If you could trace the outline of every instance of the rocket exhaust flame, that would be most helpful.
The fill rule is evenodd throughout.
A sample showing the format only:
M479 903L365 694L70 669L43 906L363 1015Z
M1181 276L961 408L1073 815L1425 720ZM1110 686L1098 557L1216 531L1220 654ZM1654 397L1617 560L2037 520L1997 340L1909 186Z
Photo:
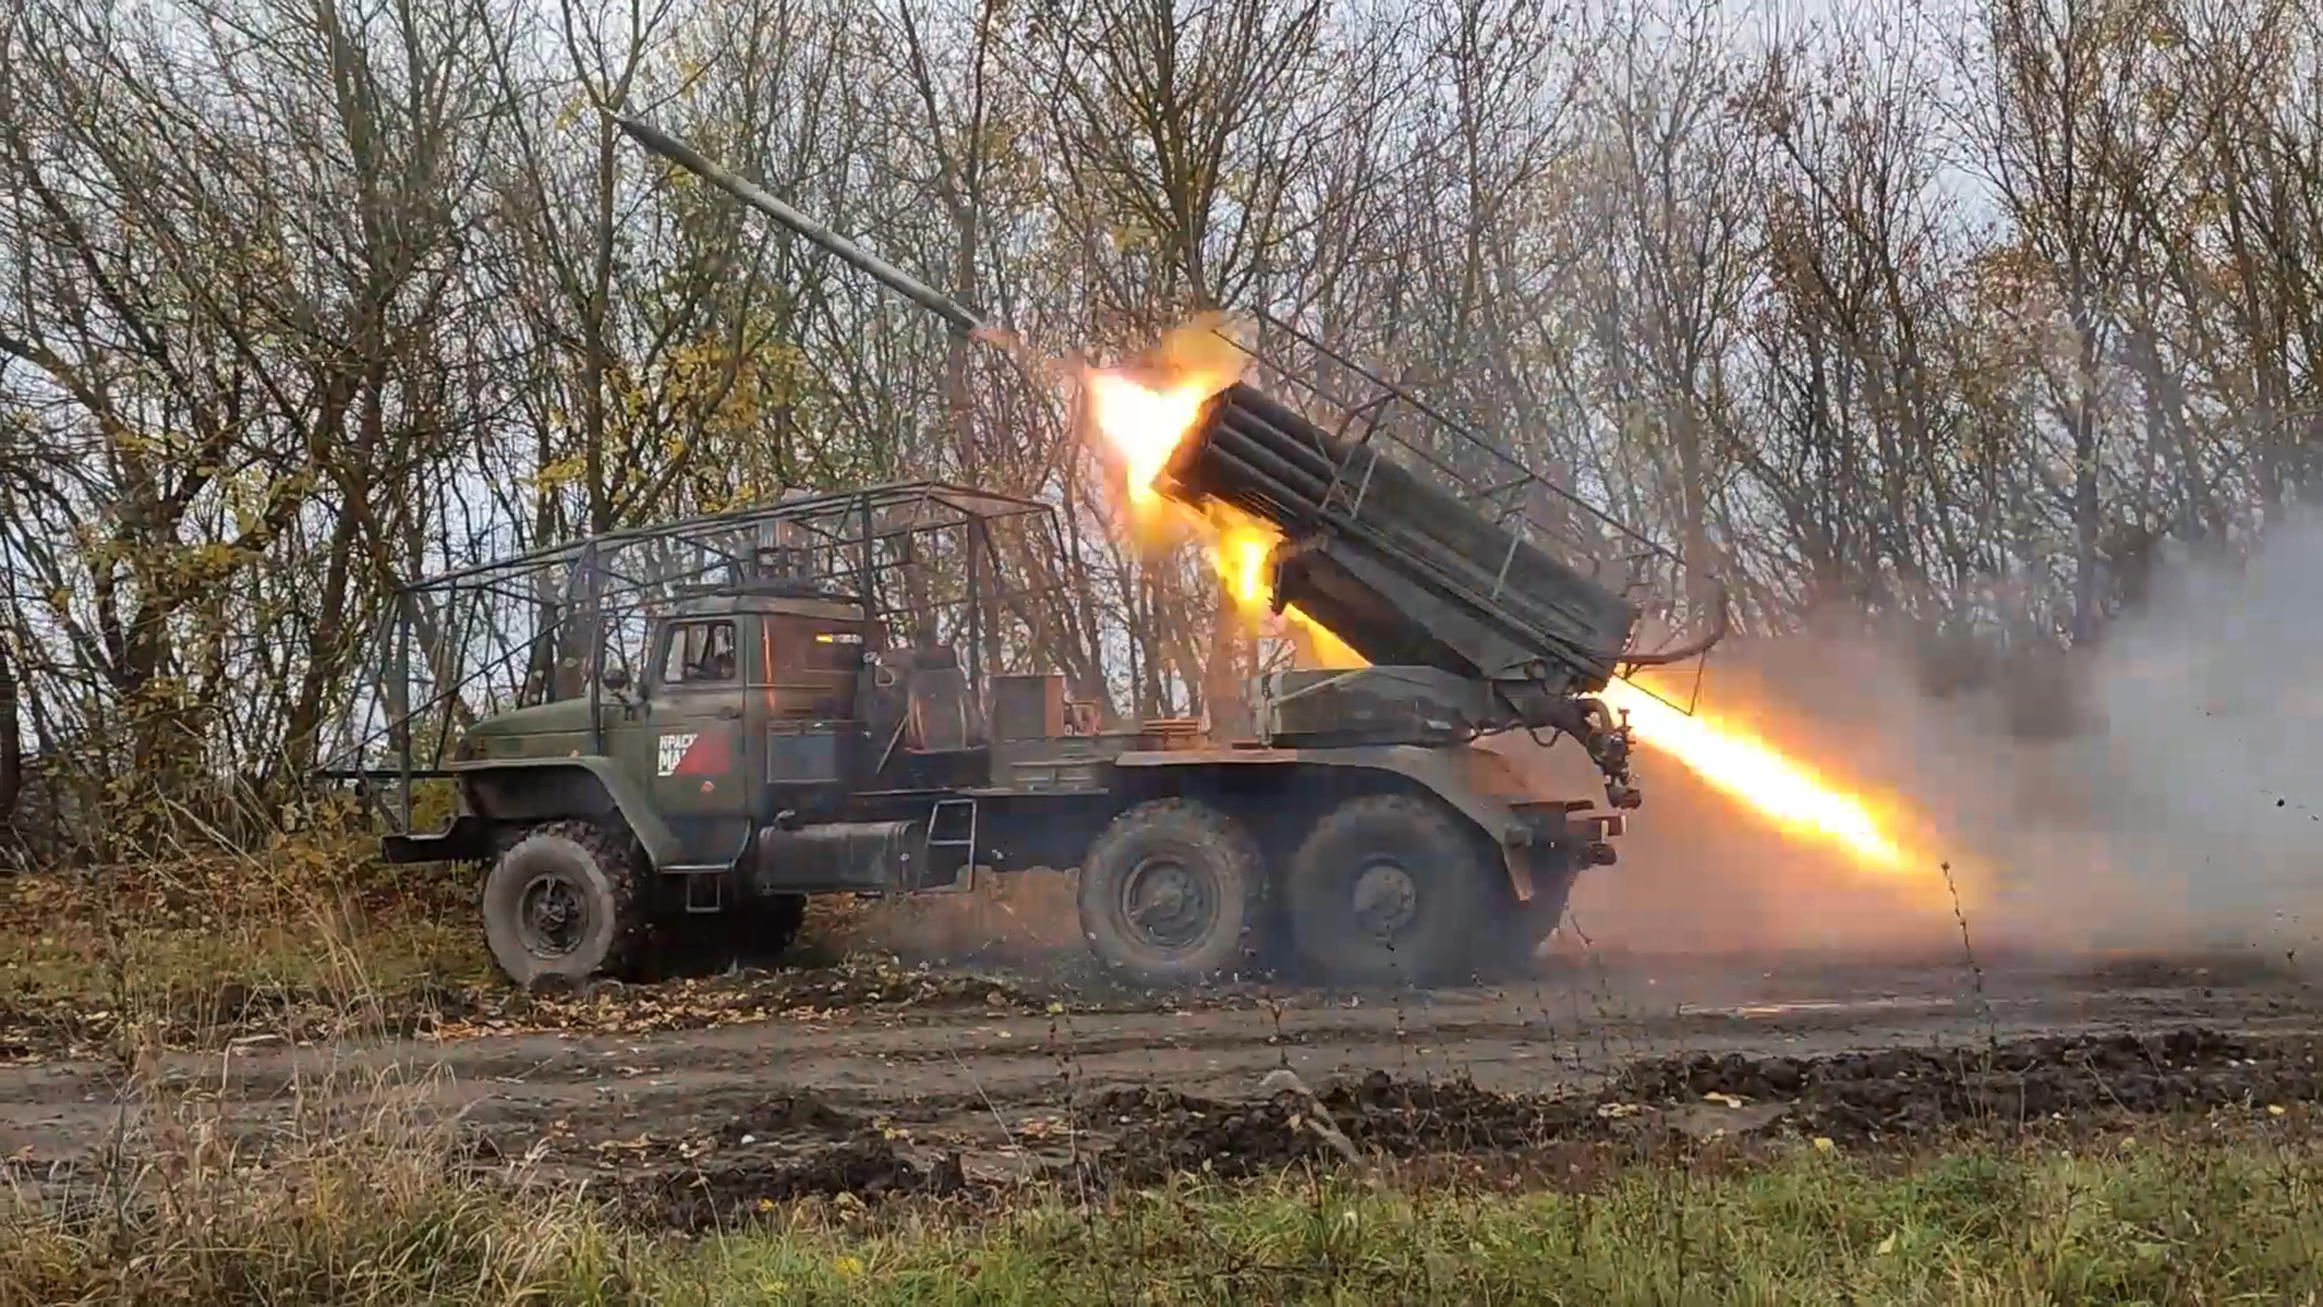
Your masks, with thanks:
M1887 878L1911 874L1915 869L1865 800L1817 776L1814 771L1743 730L1700 715L1688 715L1629 681L1615 680L1598 696L1614 711L1627 713L1637 739L1677 760L1710 786L1744 802L1784 830L1837 845L1862 866Z
M1164 496L1154 484L1199 417L1204 403L1239 379L1245 359L1239 348L1221 334L1223 314L1204 314L1170 331L1142 359L1125 368L1087 371L1084 381L1091 422L1119 464L1131 517L1139 527L1150 529L1170 520L1188 524L1203 539L1224 593L1246 620L1256 623L1270 610L1273 585L1266 565L1269 552L1282 538L1279 530L1226 504L1212 502L1196 507ZM1293 605L1282 610L1281 618L1301 630L1314 657L1331 666L1358 666L1362 661L1323 625Z
M1104 433L1123 464L1128 494L1133 511L1149 513L1163 501L1154 484L1182 436L1194 423L1204 402L1231 378L1211 387L1204 378L1191 378L1160 391L1150 389L1125 374L1094 371L1087 376L1088 397L1097 429Z
M1085 373L1085 392L1093 428L1120 469L1129 514L1143 528L1171 519L1191 526L1204 541L1223 593L1247 619L1258 620L1270 606L1272 583L1267 567L1268 552L1283 538L1275 527L1221 503L1186 504L1165 496L1154 484L1211 397L1237 381L1243 364L1237 348L1218 334L1219 318L1208 316L1178 327L1136 364ZM1680 763L1713 787L1740 801L1788 833L1830 844L1875 878L1890 881L1913 878L1916 869L1870 805L1742 728L1699 715L1688 715L1626 680L1615 679L1598 695L1610 710L1626 714L1635 739ZM1281 610L1309 657L1327 667L1360 667L1366 661L1320 622L1292 605Z

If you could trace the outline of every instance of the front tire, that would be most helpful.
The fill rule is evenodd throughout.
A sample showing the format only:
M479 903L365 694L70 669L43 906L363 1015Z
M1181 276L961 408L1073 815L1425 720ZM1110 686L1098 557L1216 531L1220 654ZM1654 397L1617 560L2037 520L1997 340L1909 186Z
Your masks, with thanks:
M1516 905L1495 849L1436 802L1410 795L1377 795L1350 799L1318 822L1294 855L1284 884L1293 940L1301 958L1331 982L1356 985L1437 984L1472 978L1479 962L1487 963L1502 916Z
M562 820L533 827L502 853L485 878L480 898L487 945L499 969L517 986L532 987L545 982L580 983L599 976L628 977L639 962L648 926L637 861L627 839L590 820Z
M1241 967L1246 957L1246 939L1260 928L1265 878L1264 858L1257 841L1241 822L1207 804L1185 799L1161 799L1140 804L1118 815L1091 846L1083 862L1077 898L1083 932L1096 957L1114 973L1140 984L1171 987L1197 984Z

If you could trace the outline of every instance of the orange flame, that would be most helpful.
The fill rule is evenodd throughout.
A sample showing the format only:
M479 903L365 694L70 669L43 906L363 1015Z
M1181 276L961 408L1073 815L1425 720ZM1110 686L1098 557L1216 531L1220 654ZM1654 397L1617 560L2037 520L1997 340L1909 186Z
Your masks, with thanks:
M1222 333L1223 316L1207 313L1169 332L1146 356L1123 370L1090 370L1085 379L1092 424L1120 465L1130 510L1141 525L1151 526L1170 510L1208 539L1208 554L1225 593L1247 620L1258 622L1271 607L1272 580L1267 563L1269 552L1283 538L1278 529L1227 504L1211 501L1196 508L1165 497L1154 484L1212 396L1239 380L1244 356ZM1363 661L1328 628L1291 604L1280 615L1305 634L1309 651L1326 666L1357 666Z
M1217 318L1198 319L1169 333L1145 359L1128 370L1089 372L1086 383L1094 426L1122 467L1131 511L1144 523L1172 509L1207 537L1209 556L1224 591L1245 615L1255 620L1270 606L1272 586L1266 559L1282 536L1274 526L1222 503L1188 505L1166 498L1154 484L1210 397L1239 378L1240 358L1217 334ZM1834 844L1884 880L1909 877L1914 867L1866 800L1824 780L1744 728L1680 711L1627 681L1613 680L1600 696L1615 711L1627 710L1636 740L1675 759L1710 785L1742 801L1785 831ZM1289 604L1281 615L1299 634L1314 660L1328 667L1362 667L1367 661L1314 617Z
M1151 390L1124 374L1092 371L1087 380L1093 419L1122 461L1131 507L1144 513L1162 502L1154 484L1182 437L1193 424L1203 403L1217 390L1202 379L1189 380L1164 391Z
M1891 877L1912 872L1906 856L1865 799L1828 782L1744 729L1698 714L1690 716L1630 682L1616 679L1599 695L1610 709L1627 712L1636 739L1675 758L1709 785L1743 801L1784 830L1835 844L1869 869Z
M1154 484L1208 400L1240 379L1245 357L1224 331L1225 317L1207 312L1167 332L1147 354L1122 369L1087 371L1084 384L1093 424L1122 465L1130 507L1142 518L1148 518L1165 501Z

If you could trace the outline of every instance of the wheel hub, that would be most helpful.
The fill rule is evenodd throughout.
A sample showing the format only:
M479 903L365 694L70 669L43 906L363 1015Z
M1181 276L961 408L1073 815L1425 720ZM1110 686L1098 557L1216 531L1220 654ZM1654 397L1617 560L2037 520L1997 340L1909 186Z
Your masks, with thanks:
M1390 936L1410 925L1417 915L1419 894L1413 876L1396 862L1375 859L1366 865L1356 878L1352 895L1355 918L1363 930L1375 936Z
M1122 882L1121 905L1124 917L1140 937L1151 946L1168 950L1182 950L1198 944L1211 930L1216 913L1215 899L1206 877L1171 858L1159 857L1144 859Z
M578 947L588 931L588 910L574 883L562 875L550 873L534 877L525 887L518 916L520 940L528 951L539 957L555 957L568 954Z

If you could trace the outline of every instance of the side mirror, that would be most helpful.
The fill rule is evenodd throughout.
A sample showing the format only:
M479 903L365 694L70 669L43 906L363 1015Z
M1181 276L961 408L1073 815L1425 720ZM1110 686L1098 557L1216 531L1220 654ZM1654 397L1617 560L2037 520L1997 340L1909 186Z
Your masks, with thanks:
M630 687L630 677L626 668L615 666L604 670L600 678L601 683L605 688L619 695Z

